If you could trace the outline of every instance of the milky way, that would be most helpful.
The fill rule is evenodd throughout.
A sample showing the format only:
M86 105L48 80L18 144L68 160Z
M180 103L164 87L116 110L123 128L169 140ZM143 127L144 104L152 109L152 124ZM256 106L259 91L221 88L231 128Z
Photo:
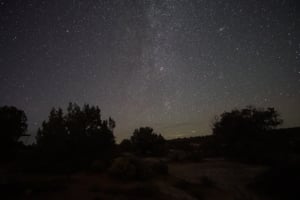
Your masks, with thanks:
M29 121L29 132L34 135L42 120L46 119L52 106L65 108L70 100L81 105L87 103L100 106L104 117L112 116L117 122L115 135L119 141L131 135L134 129L143 126L151 126L167 138L211 134L210 126L214 116L231 109L238 108L251 104L260 107L276 107L285 121L284 126L300 126L300 9L298 1L270 1L250 0L244 1L226 0L181 0L176 1L166 0L154 1L138 0L126 1L100 0L40 1L36 0L24 1L0 0L0 105L13 105L25 111Z

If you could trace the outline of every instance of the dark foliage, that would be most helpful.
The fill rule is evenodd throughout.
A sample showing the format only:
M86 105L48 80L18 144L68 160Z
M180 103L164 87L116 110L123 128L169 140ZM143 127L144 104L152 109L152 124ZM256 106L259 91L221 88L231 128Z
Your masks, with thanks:
M159 134L155 133L152 128L148 127L142 127L140 128L135 130L133 134L130 139L132 146L134 152L141 155L148 156L161 156L165 154L166 152L166 142L164 138Z
M168 174L168 165L164 161L160 160L153 159L149 160L133 156L126 156L124 157L119 157L114 160L109 171L110 175L118 179L125 180L146 180L157 176L166 175Z
M212 140L214 138L210 135L208 136L202 136L183 138L179 138L168 140L167 142L169 150L168 154L169 159L173 161L202 161L204 157L207 157L216 155L216 151L215 144Z
M230 112L225 112L221 114L221 118L216 120L213 125L213 135L223 135L228 138L248 135L253 136L256 134L261 134L273 129L282 123L282 121L279 117L278 112L274 108L260 109L250 106L240 110L235 109Z
M169 169L167 163L163 161L159 160L160 161L151 162L153 163L147 163L152 167L150 168L154 171L153 172L159 175L167 175L169 171Z
M122 140L122 141L119 145L120 150L123 152L131 152L133 149L131 141L129 139L126 139Z
M282 123L278 113L274 108L260 109L250 106L240 110L236 109L229 112L224 112L221 116L213 125L213 134L216 138L216 143L218 144L218 148L227 156L239 157L245 160L250 160L257 159L260 153L265 151L265 146L268 142L267 133L274 129L274 128Z
M24 112L25 111L20 110L15 107L3 106L5 107L0 107L0 131L1 129L0 135L1 139L0 140L0 154L2 158L8 158L12 156L20 145L19 140L21 136L25 136L25 134L27 130L27 118Z
M67 150L68 146L67 147L68 141L68 136L66 126L66 122L64 118L62 109L57 109L53 108L50 113L48 119L48 121L43 121L42 126L40 129L39 127L36 138L37 143L41 148L45 150L50 151L57 153L62 153L63 150Z
M38 131L36 139L38 147L47 159L62 160L67 159L72 160L78 164L81 163L87 163L94 159L111 159L112 154L115 143L113 132L116 123L110 118L107 120L102 120L100 110L97 106L93 106L85 105L81 108L77 105L73 103L70 103L67 109L67 114L63 113L62 109L57 109L53 108L50 113L48 120L43 122L42 126Z
M144 180L149 178L153 176L153 173L149 165L146 165L142 160L135 157L119 157L114 160L110 169L109 170L110 175L118 179L125 180Z

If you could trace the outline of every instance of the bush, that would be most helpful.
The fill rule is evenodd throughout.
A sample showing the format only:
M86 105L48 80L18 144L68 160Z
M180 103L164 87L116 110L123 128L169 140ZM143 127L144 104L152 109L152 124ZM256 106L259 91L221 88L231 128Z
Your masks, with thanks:
M111 167L110 166L109 173L114 177L123 180L143 180L151 178L159 172L161 175L161 173L165 173L165 171L167 171L165 166L161 165L156 165L155 167L149 164L149 163L135 157L119 157L114 160Z
M166 141L161 134L156 134L152 128L148 127L142 127L140 128L135 130L133 134L130 139L132 149L136 154L144 156L160 156L164 155L167 151L166 146Z
M146 163L150 168L154 174L155 175L164 175L168 174L168 167L167 163L161 160L155 160L149 161L150 160L146 161Z
M232 137L234 138L242 136L242 137L247 136L252 136L256 134L260 134L264 133L269 130L271 130L275 128L283 122L281 118L280 120L279 114L274 108L260 109L251 106L247 106L246 108L238 110L239 109L235 109L230 112L225 112L221 114L220 119L217 118L213 125L213 135L222 135L226 137Z
M121 158L116 158L113 162L111 167L109 170L109 172L112 176L120 179L129 180L135 179L137 175L137 167L136 162L132 159L131 159L124 157L119 157Z
M57 109L53 108L50 113L48 119L42 123L42 127L38 129L36 139L38 148L43 157L47 158L51 156L57 158L69 159L70 157L75 160L82 157L87 161L91 161L95 159L111 159L113 156L115 145L113 130L115 128L115 124L114 120L110 118L107 120L102 120L100 110L98 106L91 106L87 104L82 107L82 108L76 104L70 103L65 114L61 108Z
M249 106L242 109L235 109L229 112L224 112L213 124L213 134L215 137L218 144L218 151L222 152L223 155L239 159L252 161L256 161L257 157L261 157L261 152L265 152L266 149L265 144L269 142L266 138L266 134L275 128L283 122L278 113L274 108L268 108L266 109Z

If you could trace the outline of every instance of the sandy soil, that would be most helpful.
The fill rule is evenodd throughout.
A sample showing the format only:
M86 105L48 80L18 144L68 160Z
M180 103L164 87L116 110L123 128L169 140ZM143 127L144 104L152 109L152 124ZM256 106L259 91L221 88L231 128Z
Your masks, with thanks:
M212 200L268 200L259 196L246 186L253 181L254 177L266 169L262 166L247 165L234 162L225 161L221 159L212 159L197 163L169 163L169 175L160 177L146 181L124 181L116 180L103 173L81 173L70 175L58 175L54 176L48 175L10 175L16 176L19 181L27 183L30 182L36 185L32 186L37 188L36 184L46 185L38 191L29 188L20 196L16 196L15 199L36 200L40 199L47 200L59 200L72 199L76 200L123 199L153 199L196 200L198 199L203 200L207 199Z
M204 176L211 180L214 184L216 188L206 192L206 199L228 199L261 200L266 198L263 198L254 193L247 185L253 182L254 178L260 173L267 169L263 166L256 166L243 164L235 162L225 161L221 159L210 159L200 163L188 163L182 164L178 163L170 164L169 167L169 171L170 175L179 178L184 179L188 181L196 183L200 183Z

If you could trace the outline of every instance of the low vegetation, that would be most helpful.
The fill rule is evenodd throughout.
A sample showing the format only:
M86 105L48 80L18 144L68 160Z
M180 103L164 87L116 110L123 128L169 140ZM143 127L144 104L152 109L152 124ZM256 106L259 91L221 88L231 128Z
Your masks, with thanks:
M145 180L162 175L166 175L168 172L168 167L166 163L162 161L158 160L147 160L132 156L128 156L126 157L119 157L114 160L109 171L109 172L113 177L124 180Z
M273 108L261 109L250 106L242 109L235 109L229 112L224 112L213 124L212 135L189 138L179 138L172 140L166 140L161 134L157 133L151 127L141 127L134 130L131 137L122 141L119 145L115 143L113 131L116 125L115 121L110 117L103 120L98 106L91 106L87 104L81 107L74 103L70 103L65 111L60 108L53 108L49 114L48 119L43 122L37 133L36 144L27 146L20 142L20 137L26 136L27 120L25 112L16 108L5 106L0 108L1 136L0 191L3 197L35 199L46 194L59 194L78 191L71 188L82 187L75 184L89 183L84 190L94 199L112 199L116 197L126 199L156 199L175 198L176 194L178 199L206 199L213 196L217 193L227 194L225 184L214 178L212 173L205 173L193 180L182 178L186 175L190 175L201 169L187 167L197 162L196 166L205 166L205 163L214 163L202 169L216 173L234 173L226 168L218 168L227 162L247 163L247 165L233 165L236 171L245 168L251 172L251 166L262 166L260 173L253 173L252 177L242 177L250 181L237 191L230 199L255 199L246 191L262 197L266 196L275 199L292 199L296 196L300 196L297 186L300 180L299 168L300 158L300 128L276 129L282 122L278 112ZM174 164L184 166L182 170L175 173L170 173L170 167ZM239 179L242 174L235 174L233 178ZM220 159L218 164L209 160Z

